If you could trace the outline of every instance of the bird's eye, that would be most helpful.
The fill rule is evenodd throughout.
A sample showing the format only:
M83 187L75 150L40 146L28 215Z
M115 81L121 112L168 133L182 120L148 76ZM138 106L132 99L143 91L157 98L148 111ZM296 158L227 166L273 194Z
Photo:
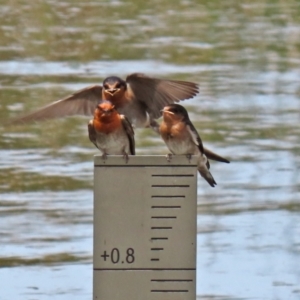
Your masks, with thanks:
M121 86L119 82L118 84L116 84L115 88L119 89Z
M108 89L110 87L106 84L104 84L104 89Z

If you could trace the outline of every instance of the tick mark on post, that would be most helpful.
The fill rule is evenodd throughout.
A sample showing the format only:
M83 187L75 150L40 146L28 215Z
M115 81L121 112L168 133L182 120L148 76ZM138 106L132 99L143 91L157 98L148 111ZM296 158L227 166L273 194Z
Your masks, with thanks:
M152 237L151 240L168 240L168 237Z
M189 291L187 290L151 290L151 292L164 293L185 293Z
M182 207L178 205L177 206L173 205L174 206L162 206L156 205L158 206L151 206L152 209L163 208L178 209Z
M174 228L170 226L169 227L165 226L163 227L151 227L152 230L168 230Z
M155 177L194 177L194 174L153 174L150 176Z
M185 198L185 195L152 195L151 198Z
M193 279L151 279L151 282L193 282Z
M178 217L174 216L151 216L152 219L175 219Z
M152 187L162 187L160 188L168 187L172 188L172 187L187 188L191 186L189 185L152 185Z
M151 261L159 261L159 258L151 258Z

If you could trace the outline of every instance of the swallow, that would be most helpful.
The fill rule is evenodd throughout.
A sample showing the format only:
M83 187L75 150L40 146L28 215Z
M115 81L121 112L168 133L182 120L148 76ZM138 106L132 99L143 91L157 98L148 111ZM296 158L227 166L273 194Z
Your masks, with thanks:
M125 116L118 113L113 104L107 101L105 102L99 103L94 111L94 118L88 122L88 127L89 139L102 153L103 160L107 159L107 155L123 155L124 159L128 162L128 154L135 155L135 147L134 132L131 124Z
M170 104L162 109L163 117L163 121L162 121L159 129L161 137L165 142L171 153L166 156L169 161L172 155L172 154L179 155L186 155L190 159L192 155L196 155L198 158L198 170L201 176L213 187L217 184L209 170L210 166L208 159L208 156L215 160L229 163L228 160L203 147L202 141L198 133L189 118L188 113L184 107L178 104Z
M157 132L160 125L154 120L161 117L161 111L163 107L169 104L194 97L199 91L199 86L194 83L185 81L162 79L147 76L140 73L134 73L127 76L126 81L116 76L111 76L105 79L102 85L95 85L87 87L59 100L52 103L26 115L14 119L11 123L15 124L33 121L40 121L55 118L59 118L74 115L85 115L92 116L97 105L102 102L107 100L111 102L119 113L125 115L129 120L133 124L137 127L151 127Z

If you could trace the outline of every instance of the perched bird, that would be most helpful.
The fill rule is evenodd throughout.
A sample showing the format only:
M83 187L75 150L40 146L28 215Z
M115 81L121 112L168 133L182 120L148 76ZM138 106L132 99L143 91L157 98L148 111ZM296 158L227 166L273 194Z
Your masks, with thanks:
M116 111L115 106L111 103L107 101L97 104L97 106L94 112L94 118L88 122L88 127L89 137L92 143L103 153L102 158L106 159L108 155L122 155L128 162L128 154L135 155L135 147L134 132L132 127L130 123L127 118L123 115L121 115Z
M57 118L74 115L93 115L95 109L98 104L105 100L110 101L115 107L118 112L125 115L129 120L133 124L137 127L146 127L150 126L157 132L159 125L155 120L161 116L161 111L163 107L169 104L194 97L199 91L198 85L194 83L185 81L161 79L151 77L138 73L134 73L127 76L125 81L119 77L113 76L107 78L103 81L103 85L95 85L87 87L37 110L24 116L18 117L12 121L13 124Z
M224 162L229 163L228 160L216 154L209 150L205 149L199 135L190 120L187 112L185 108L178 104L171 104L163 108L163 120L160 126L160 133L167 146L171 152L167 157L169 160L173 154L178 155L186 155L190 159L191 155L196 155L198 158L198 170L201 176L213 187L217 184L214 179L209 170L210 166L207 156L209 156L213 159Z

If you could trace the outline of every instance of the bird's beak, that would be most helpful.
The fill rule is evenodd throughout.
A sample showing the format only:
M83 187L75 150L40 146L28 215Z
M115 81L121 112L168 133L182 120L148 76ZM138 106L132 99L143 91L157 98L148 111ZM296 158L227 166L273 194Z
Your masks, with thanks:
M121 89L115 88L111 88L113 89L106 89L105 92L109 93L112 97L116 92L120 90Z
M164 109L160 111L163 113L165 113L169 114L174 115L174 113L170 111Z
M102 112L102 116L107 116L111 114L111 110L103 110Z

